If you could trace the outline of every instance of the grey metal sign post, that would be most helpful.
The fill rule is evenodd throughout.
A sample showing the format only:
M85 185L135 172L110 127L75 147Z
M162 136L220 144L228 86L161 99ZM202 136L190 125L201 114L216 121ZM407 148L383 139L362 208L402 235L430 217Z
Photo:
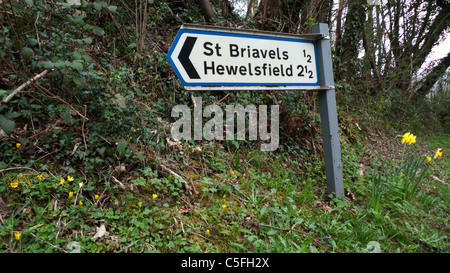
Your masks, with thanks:
M271 32L193 25L184 25L178 33L167 55L168 59L185 88L191 90L317 90L319 94L319 100L327 185L327 192L337 197L343 197L344 193L340 147L330 44L327 24L319 24L312 26L313 33L299 35Z
M330 42L329 38L317 41L317 49L319 68L319 77L320 85L333 87L328 89L319 90L319 103L321 123L323 143L323 149L325 161L325 166L328 194L334 193L336 197L340 197L344 196L343 177L340 146L338 127L337 112L335 95L333 69L332 62ZM327 37L329 36L328 24L317 24L312 27L312 33L320 33Z

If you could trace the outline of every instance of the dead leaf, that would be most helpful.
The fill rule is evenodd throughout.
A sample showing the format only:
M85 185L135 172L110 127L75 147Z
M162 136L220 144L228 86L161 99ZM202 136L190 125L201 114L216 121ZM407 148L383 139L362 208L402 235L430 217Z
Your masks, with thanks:
M166 141L169 147L169 148L173 148L174 147L180 149L182 148L181 143L179 141L175 141L175 142L170 140L169 138L166 138Z
M364 164L361 163L359 167L359 175L363 176L364 174L365 168Z
M104 222L102 222L99 227L95 228L97 229L96 234L91 238L94 239L100 238L104 236L106 232L106 230Z

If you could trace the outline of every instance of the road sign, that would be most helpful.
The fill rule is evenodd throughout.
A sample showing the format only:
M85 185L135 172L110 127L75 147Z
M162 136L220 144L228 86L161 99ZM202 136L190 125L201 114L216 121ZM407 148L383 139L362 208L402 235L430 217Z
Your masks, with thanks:
M312 27L313 34L296 35L205 26L185 25L179 31L168 53L168 59L186 89L195 90L252 90L256 89L269 90L275 89L284 90L305 90L312 89L318 90L319 106L320 110L327 189L328 193L340 197L344 197L343 177L339 139L337 113L328 25L324 24L317 24Z
M322 35L297 35L229 29L207 26L185 25L179 31L168 53L168 58L171 64L185 88L193 90L212 90L217 89L232 90L241 89L245 90L258 89L323 89L319 84L316 39Z

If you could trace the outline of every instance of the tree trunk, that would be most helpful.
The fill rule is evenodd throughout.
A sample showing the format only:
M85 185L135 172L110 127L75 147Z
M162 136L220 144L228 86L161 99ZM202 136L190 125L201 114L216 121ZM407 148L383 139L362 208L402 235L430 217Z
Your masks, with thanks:
M217 19L217 17L213 9L210 4L210 1L208 0L199 0L199 5L207 22L211 22L213 19Z
M417 90L416 94L421 97L425 96L430 92L434 85L445 73L448 67L450 67L450 52L449 52L446 57L442 58L437 66L434 67L427 75L422 82L421 87Z
M366 52L367 53L365 53L368 58L371 65L372 70L375 75L377 79L378 85L379 90L382 91L384 88L384 83L380 73L380 71L375 61L375 57L371 49L368 39L366 31L366 30L363 26L363 45Z
M273 23L277 23L272 19L275 19L279 13L280 11L280 0L261 0L256 14L256 25L258 29L265 30L276 30L277 26Z
M354 66L351 62L358 58L358 46L361 39L361 34L365 17L364 5L366 4L366 0L350 0L348 3L348 9L342 34L339 40L336 41L336 54L337 58L334 64L337 80L343 79L354 73Z

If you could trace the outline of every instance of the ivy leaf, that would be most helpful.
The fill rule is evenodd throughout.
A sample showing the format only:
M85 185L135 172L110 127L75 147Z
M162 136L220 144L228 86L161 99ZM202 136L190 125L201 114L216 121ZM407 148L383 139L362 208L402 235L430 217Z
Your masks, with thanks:
M21 54L24 59L28 59L34 54L33 50L27 47L23 47L21 51Z
M11 120L8 119L2 115L0 115L0 128L8 135L10 135L12 131L15 127L15 122Z
M81 61L77 60L76 60L72 62L70 66L78 71L82 71L83 69L83 65Z
M35 6L34 5L34 4L33 0L25 0L26 3L31 7Z
M108 6L108 10L114 13L117 11L117 6Z
M84 81L84 78L81 76L75 76L77 77L73 77L73 79L72 79L75 84L80 86L83 85Z
M120 94L116 94L115 97L115 101L119 106L120 107L124 109L125 107L126 109L126 99Z
M120 156L122 156L128 144L126 140L122 139L121 138L118 142L117 147L117 151L118 151Z
M87 44L91 44L92 42L92 38L90 37L88 37L81 40L83 41Z
M42 63L42 66L46 69L52 69L54 66L53 62L49 61L46 61Z
M26 44L30 46L33 46L39 43L38 42L36 39L32 38L28 38L26 41Z

